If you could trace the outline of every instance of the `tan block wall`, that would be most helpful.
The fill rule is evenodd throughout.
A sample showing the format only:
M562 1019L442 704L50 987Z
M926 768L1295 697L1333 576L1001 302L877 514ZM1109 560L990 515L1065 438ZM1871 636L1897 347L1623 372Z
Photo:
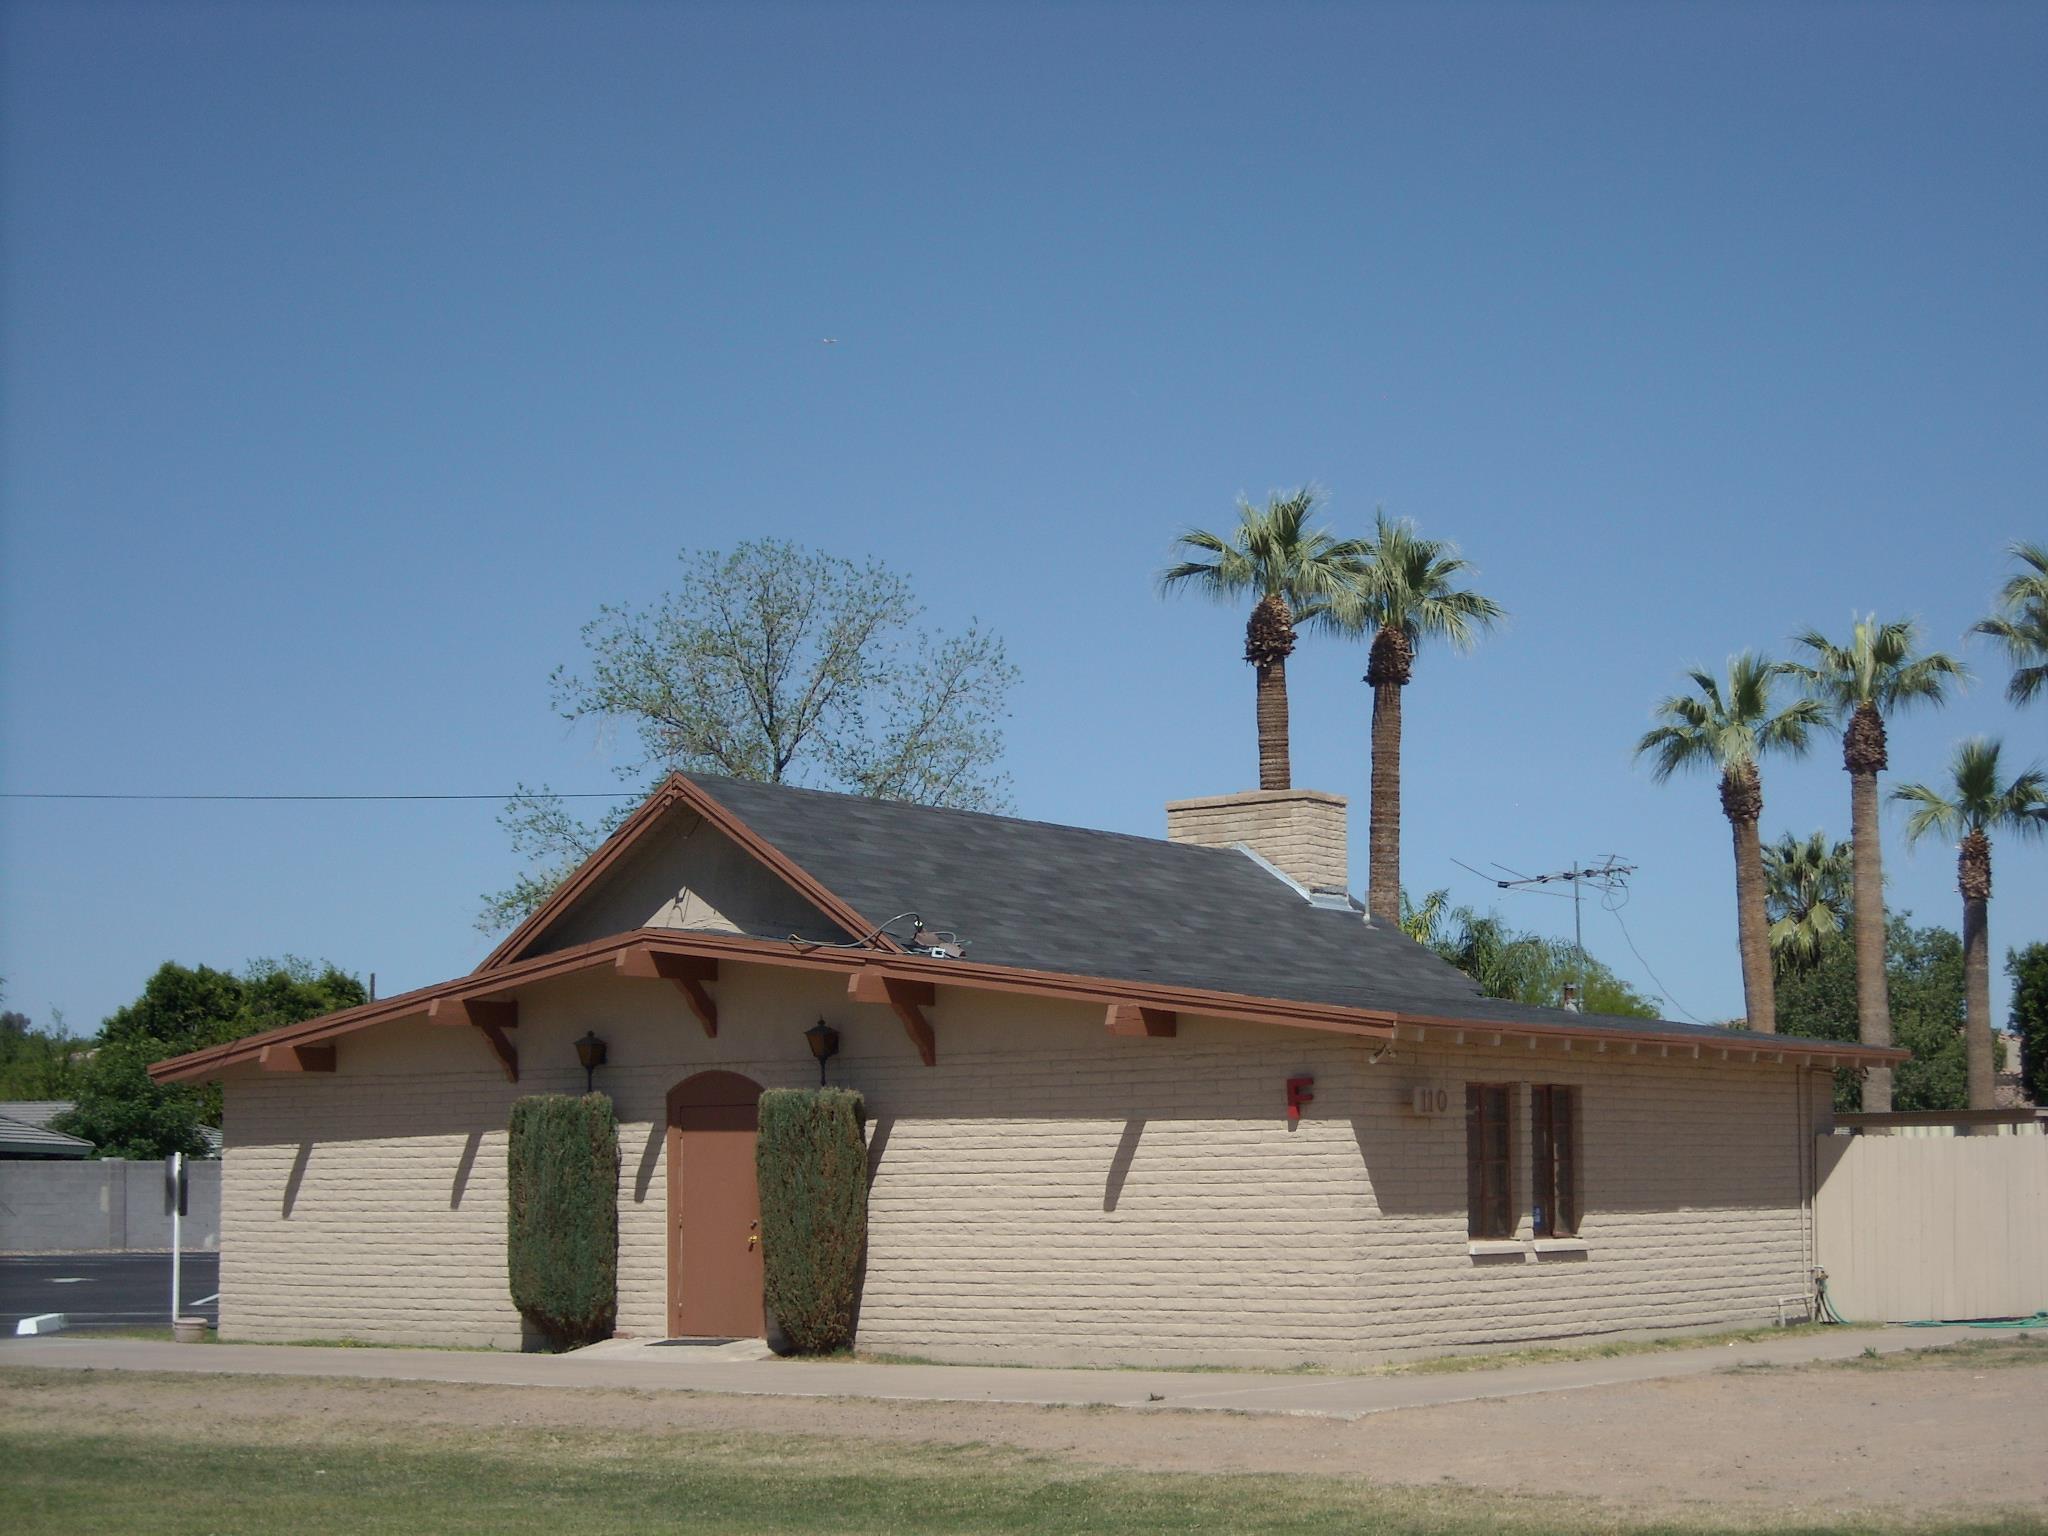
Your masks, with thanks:
M721 1037L710 1041L662 984L570 978L533 990L521 1004L522 1084L507 1085L477 1040L421 1022L343 1040L334 1077L242 1074L229 1083L221 1325L225 1338L351 1337L517 1345L520 1330L503 1275L505 1124L515 1092L580 1090L571 1041L589 1027L610 1041L612 1064L599 1073L621 1114L621 1329L645 1336L663 1331L666 1295L663 1096L684 1075L716 1065L770 1086L816 1082L800 1031L820 1016L843 1031L832 1077L866 1092L874 1175L861 1345L944 1358L1123 1363L1344 1364L1395 1350L1769 1319L1776 1297L1805 1291L1809 1229L1802 1198L1807 1115L1796 1071L1575 1052L1396 1047L1375 1063L1366 1043L1183 1017L1177 1040L1108 1037L1096 1009L943 990L933 1011L940 1065L924 1069L887 1009L851 1004L828 979L735 966L718 991ZM1472 1080L1580 1084L1584 1254L1476 1258L1467 1250L1462 1084ZM1408 1090L1424 1082L1452 1086L1459 1102L1442 1118L1414 1115ZM1529 1206L1527 1087L1517 1093L1517 1204ZM1284 1118L1284 1078L1314 1075L1316 1100L1295 1127Z
M1313 889L1342 890L1347 888L1347 801L1341 796L1310 790L1264 790L1173 802L1167 806L1167 840L1211 847L1247 845L1297 881Z

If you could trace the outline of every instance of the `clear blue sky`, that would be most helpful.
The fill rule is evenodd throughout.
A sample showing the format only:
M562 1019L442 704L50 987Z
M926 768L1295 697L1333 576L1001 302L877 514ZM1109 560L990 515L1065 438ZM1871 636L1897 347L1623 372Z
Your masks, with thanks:
M1157 833L1165 800L1253 783L1252 694L1237 612L1156 599L1150 581L1178 527L1228 520L1234 495L1317 480L1346 529L1382 505L1462 544L1514 621L1469 659L1425 651L1408 702L1406 869L1411 886L1494 900L1453 858L1533 870L1613 851L1641 865L1626 920L1678 1005L1711 1019L1739 1012L1730 849L1709 779L1655 787L1629 751L1680 668L1870 609L1918 615L1950 647L1989 603L2013 538L2048 536L2047 10L2024 6L811 7L62 4L5 11L0 488L0 787L15 790L449 791L614 788L612 752L550 714L546 679L598 605L662 592L679 549L770 533L898 565L948 626L978 614L1021 666L1007 761L1024 815ZM482 956L476 901L515 869L490 807L95 805L0 802L0 964L12 1006L89 1031L165 958L229 966L286 950L377 973L384 992L453 976ZM1362 885L1367 700L1361 648L1308 642L1293 667L1296 781L1352 795ZM1956 737L1994 730L2018 759L2048 755L2048 710L2009 711L1992 654L1969 649L1984 678L1960 706L1896 726L1893 780L1936 775ZM1847 779L1831 746L1767 773L1765 830L1847 829ZM1994 946L2048 937L2048 848L2000 848ZM1892 905L1954 925L1953 855L1905 850L1891 817ZM1588 912L1592 947L1652 991L1606 913ZM1569 933L1568 904L1525 896L1511 917Z

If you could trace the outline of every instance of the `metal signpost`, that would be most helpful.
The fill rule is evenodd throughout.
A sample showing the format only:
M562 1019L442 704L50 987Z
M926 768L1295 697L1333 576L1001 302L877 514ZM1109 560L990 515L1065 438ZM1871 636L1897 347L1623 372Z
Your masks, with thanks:
M171 1219L172 1242L171 1261L171 1321L175 1330L181 1311L181 1223L187 1204L187 1178L184 1155L173 1152L166 1160L166 1202Z

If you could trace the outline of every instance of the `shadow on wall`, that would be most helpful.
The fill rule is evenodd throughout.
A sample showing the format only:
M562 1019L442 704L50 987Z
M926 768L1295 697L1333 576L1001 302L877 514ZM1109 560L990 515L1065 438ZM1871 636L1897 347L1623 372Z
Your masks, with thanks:
M1112 1212L1116 1210L1146 1124L1144 1118L1134 1118L1126 1121L1108 1171L1102 1205L1103 1211Z
M450 1209L460 1209L480 1146L483 1134L480 1130L471 1130L466 1138L453 1180L449 1204Z
M664 1121L649 1124L647 1135L635 1174L634 1197L635 1204L643 1204L647 1201L655 1171L662 1166L665 1150L667 1127Z
M290 1220L297 1202L313 1149L314 1143L309 1140L303 1140L299 1144L284 1187L281 1206L281 1216Z

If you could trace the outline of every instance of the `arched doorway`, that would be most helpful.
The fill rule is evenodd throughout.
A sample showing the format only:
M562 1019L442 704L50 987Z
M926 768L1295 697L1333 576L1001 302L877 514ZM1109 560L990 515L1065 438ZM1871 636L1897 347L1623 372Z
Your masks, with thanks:
M740 1074L709 1070L680 1081L667 1095L668 1331L671 1337L760 1337L764 1335L763 1277L755 1155L761 1086Z

